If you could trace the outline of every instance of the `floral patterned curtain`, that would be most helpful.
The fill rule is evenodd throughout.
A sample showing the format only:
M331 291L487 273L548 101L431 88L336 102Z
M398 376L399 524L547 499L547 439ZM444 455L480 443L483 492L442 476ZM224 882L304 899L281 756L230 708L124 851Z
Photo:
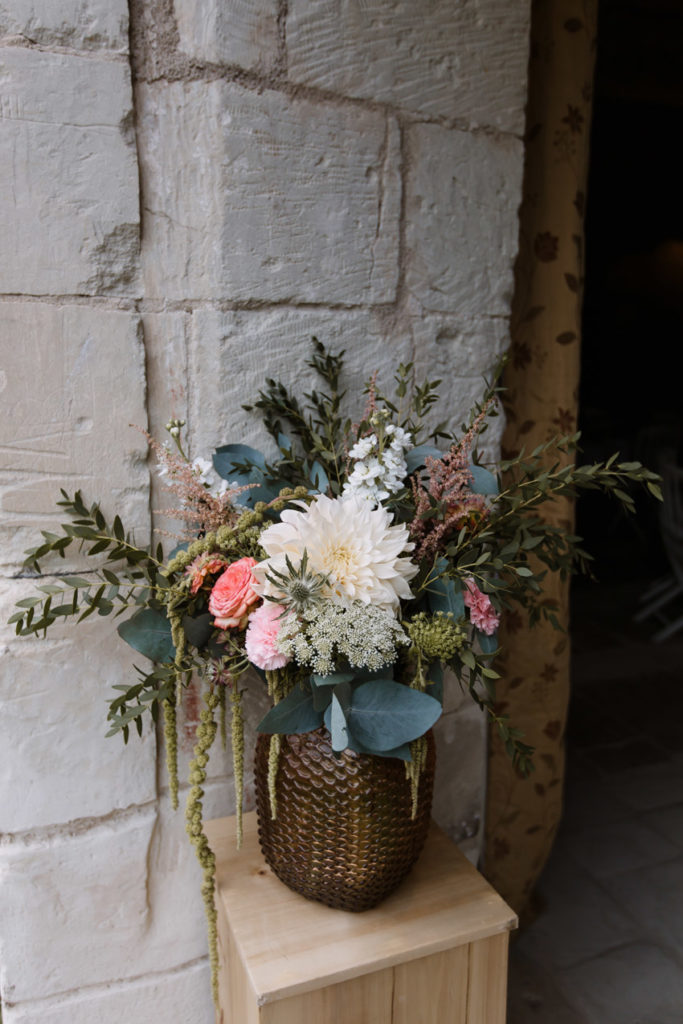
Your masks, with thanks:
M556 434L576 429L578 394L584 222L592 84L597 28L597 0L533 0L523 202L520 211L520 240L511 328L511 356L505 380L507 425L503 441L504 456L515 454L523 447L530 450ZM505 654L498 694L500 706L536 749L534 773L527 780L516 775L496 734L491 736L487 801L486 875L523 919L535 883L547 859L561 817L564 763L563 740L569 692L569 636L543 623L530 632L522 615L515 612L505 615L500 637ZM557 604L559 620L568 628L568 585L549 577L544 598ZM549 520L569 526L574 518L571 502L558 500L546 515Z

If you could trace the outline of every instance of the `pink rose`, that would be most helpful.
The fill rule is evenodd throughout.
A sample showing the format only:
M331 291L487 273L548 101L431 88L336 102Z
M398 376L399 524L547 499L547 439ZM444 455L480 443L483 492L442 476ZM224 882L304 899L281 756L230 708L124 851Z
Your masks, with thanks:
M475 627L487 635L493 635L498 627L500 619L496 613L488 596L481 592L472 579L466 579L465 583L467 588L463 596L465 606L470 609L470 620Z
M277 649L276 643L281 621L281 617L285 610L283 607L266 600L250 617L245 639L245 646L248 658L254 665L264 670L271 670L281 668L291 660Z
M252 567L257 564L255 559L248 556L230 564L218 578L212 589L209 600L209 612L215 616L214 625L220 628L242 628L246 625L249 607L260 599L252 588L253 582Z

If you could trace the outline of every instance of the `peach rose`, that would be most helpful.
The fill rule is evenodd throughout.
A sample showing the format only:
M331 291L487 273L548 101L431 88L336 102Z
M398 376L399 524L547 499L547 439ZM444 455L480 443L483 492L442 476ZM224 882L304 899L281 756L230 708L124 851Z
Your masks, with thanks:
M190 589L190 593L194 595L198 592L205 583L207 575L214 575L227 566L227 561L223 556L208 554L204 554L197 557L185 570L186 575L190 577L191 584Z
M253 581L252 567L257 564L255 559L248 556L230 564L214 583L209 600L209 612L215 616L214 625L220 628L245 628L248 616L248 610L259 598L252 588Z

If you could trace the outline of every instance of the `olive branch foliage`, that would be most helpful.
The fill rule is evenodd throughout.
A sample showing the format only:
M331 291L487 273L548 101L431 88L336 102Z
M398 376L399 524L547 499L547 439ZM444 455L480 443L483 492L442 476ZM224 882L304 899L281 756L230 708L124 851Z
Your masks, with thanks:
M305 405L281 382L268 377L255 402L242 405L246 412L258 411L265 427L279 449L280 458L265 465L267 478L292 486L316 484L323 480L330 496L338 496L342 491L349 447L372 428L365 416L356 424L341 411L346 392L340 390L339 383L344 361L344 350L331 354L317 338L312 337L312 357L305 363L319 375L326 389L304 393ZM408 430L418 445L426 430L423 421L430 409L438 400L439 380L414 383L413 364L401 363L395 375L395 401L379 393L371 380L364 391L396 415L398 425ZM445 424L440 424L427 435L432 439L452 436L445 432ZM235 464L235 468L246 474L256 467L247 461ZM298 442L298 449L293 443L286 431ZM401 407L407 397L407 408Z
M43 634L58 620L75 619L78 624L95 613L116 618L129 611L147 609L161 621L169 582L164 573L162 544L148 550L137 546L124 528L119 515L109 525L97 503L87 507L79 490L71 497L62 489L62 499L56 503L72 520L61 524L61 534L42 530L43 543L27 551L24 566L25 572L38 576L42 572L40 563L47 555L56 554L65 559L68 548L75 544L87 557L104 556L104 561L87 576L75 574L55 575L55 583L36 583L35 588L42 596L27 597L15 602L19 610L9 618L19 636ZM158 661L150 672L135 666L140 679L135 684L114 686L119 694L110 701L108 717L110 724L108 736L120 731L127 742L131 723L142 736L144 714L149 711L154 721L158 720L160 703L174 699L177 674L176 667Z

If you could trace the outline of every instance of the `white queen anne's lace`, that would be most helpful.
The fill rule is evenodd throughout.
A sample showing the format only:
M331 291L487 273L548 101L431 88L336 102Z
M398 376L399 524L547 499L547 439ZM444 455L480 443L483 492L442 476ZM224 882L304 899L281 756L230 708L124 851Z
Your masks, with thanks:
M364 668L375 671L396 661L398 646L408 645L410 641L400 624L390 612L374 606L368 606L358 601L345 606L329 602L306 612L300 619L293 612L283 616L276 643L278 651L284 656L295 659L298 664L308 666L318 675L328 675L338 669L341 661L355 668Z

